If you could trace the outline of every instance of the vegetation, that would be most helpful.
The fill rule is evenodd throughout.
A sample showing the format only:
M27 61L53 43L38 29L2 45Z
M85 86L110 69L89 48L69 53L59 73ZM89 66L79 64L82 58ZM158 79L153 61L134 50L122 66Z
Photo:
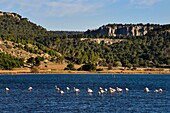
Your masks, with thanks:
M80 71L95 71L96 69L96 65L92 63L89 63L85 64L78 69Z
M15 43L18 43L18 45L14 47L17 47L22 49L26 51L31 53L40 54L42 50L44 53L48 53L50 56L54 56L59 57L60 55L55 51L45 46L44 45L37 42L31 40L27 40L14 37L12 35L10 36L1 35L0 39L5 40L11 41ZM28 44L31 44L35 47L29 47Z
M0 54L0 69L9 70L11 70L13 68L19 68L23 66L24 64L24 60L22 59L16 58L7 54L1 53Z
M97 68L99 69L96 69L96 71L103 71L105 69L101 68Z
M32 65L33 66L39 66L41 61L44 61L44 58L42 57L37 56L36 58L32 57L27 60L27 63Z
M153 30L145 36L140 36L135 37L131 36L120 36L114 37L104 36L99 34L95 35L88 35L81 32L68 32L52 31L48 31L42 27L32 23L28 19L20 17L19 15L20 19L7 15L1 16L0 21L0 34L2 39L11 40L17 43L21 43L25 45L25 47L21 47L25 50L33 53L38 54L40 50L53 56L51 61L55 61L60 62L63 60L76 64L85 64L79 70L96 70L96 65L107 66L109 65L110 67L115 66L122 66L130 68L133 67L155 67L166 66L170 65L170 33L168 30L170 29L170 25L160 25L146 24L152 26L157 26L158 29ZM88 40L81 40L81 38L100 38L121 39L127 39L124 41L117 43L110 44L102 43L99 44ZM31 43L37 47L37 48L32 49L26 44ZM65 68L73 69L71 64ZM58 51L62 56L58 55ZM144 24L139 24L142 25Z
M70 63L71 64L68 64L66 68L63 70L77 70L74 68L74 64Z
M55 48L58 51L68 60L77 64L85 64L91 62L96 63L99 65L107 66L109 64L113 64L113 66L119 65L116 63L120 62L121 65L125 67L129 67L129 68L134 66L137 67L147 67L160 66L164 64L169 66L170 56L170 33L165 32L163 33L155 34L151 36L131 37L119 37L123 39L125 38L129 40L118 43L112 44L113 45L103 44L104 43L99 44L92 42L88 41L82 41L79 39L72 38L60 39L61 40Z

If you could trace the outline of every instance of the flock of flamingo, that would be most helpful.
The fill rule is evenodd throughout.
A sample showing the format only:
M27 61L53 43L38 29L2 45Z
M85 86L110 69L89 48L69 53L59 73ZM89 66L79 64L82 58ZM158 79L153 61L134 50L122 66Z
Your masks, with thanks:
M104 90L102 87L99 87L98 95L103 95L105 93L110 93L112 96L115 92L122 93L123 91L123 89L118 87L115 88L115 89L111 87L109 87L109 91L106 87ZM55 86L56 89L59 93L63 95L65 92L59 88L60 87ZM154 92L157 93L162 93L163 91L163 89L161 88L159 89L155 89ZM87 89L87 93L90 95L92 95L93 91L92 89L88 88ZM74 92L77 94L80 92L80 89L73 87ZM150 92L149 88L147 87L143 89L145 90L144 91L148 93ZM66 91L69 92L70 90L70 88L68 87L66 87ZM129 89L127 88L125 88L125 92L128 93L129 91Z
M109 91L107 88L103 89L102 87L99 87L98 95L101 95L105 93L109 93L108 92L113 95L116 91L117 92L122 93L123 91L124 90L118 87L115 88L117 89L115 89L111 87L110 86ZM63 95L65 92L59 88L60 87L55 86L56 90L61 94ZM80 91L80 89L73 87L73 90L77 95ZM88 88L87 89L87 93L90 95L92 95L93 91L92 89ZM68 87L66 87L66 91L69 92L70 90L70 88ZM125 88L126 93L128 93L129 89L127 88Z
M109 90L106 88L99 87L98 94L99 95L103 95L105 93L110 93L112 96L115 92L122 93L123 91L123 89L118 87L115 88L115 89L111 87L109 87ZM55 86L55 88L58 92L59 93L62 95L64 95L65 91L64 93L64 90L60 89L59 87ZM73 92L74 90L75 94L78 94L80 91L80 89L73 87ZM155 89L154 92L157 93L162 93L163 91L163 89L159 88L161 89ZM93 91L92 89L88 88L87 89L87 93L90 95L92 95ZM150 90L147 86L145 89L144 87L144 91L148 93L150 92ZM30 86L28 89L29 92L30 90L30 92L34 89ZM8 93L10 89L7 87L5 89L7 93ZM66 87L66 91L69 92L70 90L70 88L68 87ZM125 92L128 93L129 91L129 89L127 88L125 88Z
M118 87L115 88L115 89L111 87L109 87L109 91L107 88L103 89L102 87L99 87L98 95L101 95L105 93L110 93L112 96L115 92L122 93L123 91L123 89ZM154 92L157 93L162 93L163 91L163 89L159 88L161 89L155 89ZM92 95L93 91L92 89L88 88L87 87L87 91L89 95ZM64 94L64 91L59 88L56 86L55 86L58 91L60 94ZM80 89L74 87L73 89L76 94L78 94L80 91ZM145 92L149 93L150 92L149 88L146 87L144 90ZM128 93L129 91L129 89L127 88L125 88L125 92ZM69 92L70 88L68 87L66 87L66 91Z

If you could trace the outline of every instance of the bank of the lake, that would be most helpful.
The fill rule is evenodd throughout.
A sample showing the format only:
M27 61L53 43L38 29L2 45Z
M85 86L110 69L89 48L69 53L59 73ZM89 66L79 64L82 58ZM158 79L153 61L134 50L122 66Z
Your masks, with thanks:
M132 70L128 70L124 69L124 70L119 69L111 70L95 71L74 71L68 70L70 71L66 70L49 70L51 69L46 70L42 70L32 71L31 69L27 68L22 68L22 69L6 70L0 70L0 74L30 74L34 73L45 74L49 74L47 73L52 74L94 74L98 73L105 74L170 74L170 73L169 69L159 69L155 68L149 69L148 68L144 69Z

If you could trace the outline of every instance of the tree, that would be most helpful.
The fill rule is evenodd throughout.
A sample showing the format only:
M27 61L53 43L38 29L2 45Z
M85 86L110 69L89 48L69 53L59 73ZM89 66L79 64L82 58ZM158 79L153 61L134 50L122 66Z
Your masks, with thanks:
M122 65L125 67L131 68L132 67L132 63L131 65L130 62L127 60L123 60Z
M0 53L0 69L11 70L13 68L19 68L24 65L24 60L20 58L17 58L13 56L3 53Z
M44 58L39 56L35 57L37 58L32 57L27 60L27 63L29 63L33 65L34 66L39 66L41 61L44 61Z
M64 70L77 70L74 68L74 64L70 63L71 64L68 64Z
M33 64L35 60L34 57L30 57L27 61L27 63Z
M89 71L95 71L96 69L96 65L92 63L87 63L89 64L84 64L83 66L78 69L78 70Z
M34 63L33 62L34 66L39 66L40 64L41 59L40 61L40 59L36 57Z

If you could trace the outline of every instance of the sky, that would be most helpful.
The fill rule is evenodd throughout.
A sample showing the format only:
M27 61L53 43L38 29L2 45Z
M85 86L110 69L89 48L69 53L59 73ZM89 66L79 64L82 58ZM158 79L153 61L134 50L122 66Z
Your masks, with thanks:
M169 4L170 6L170 0L0 0L0 11L7 12L14 12L20 14L23 18L27 18L32 22L37 24L47 29L48 30L52 30L79 31L85 31L88 29L94 29L104 25L116 23L121 23L125 24L133 23L131 24L141 23L166 24L170 23L170 15L169 13L170 9Z

